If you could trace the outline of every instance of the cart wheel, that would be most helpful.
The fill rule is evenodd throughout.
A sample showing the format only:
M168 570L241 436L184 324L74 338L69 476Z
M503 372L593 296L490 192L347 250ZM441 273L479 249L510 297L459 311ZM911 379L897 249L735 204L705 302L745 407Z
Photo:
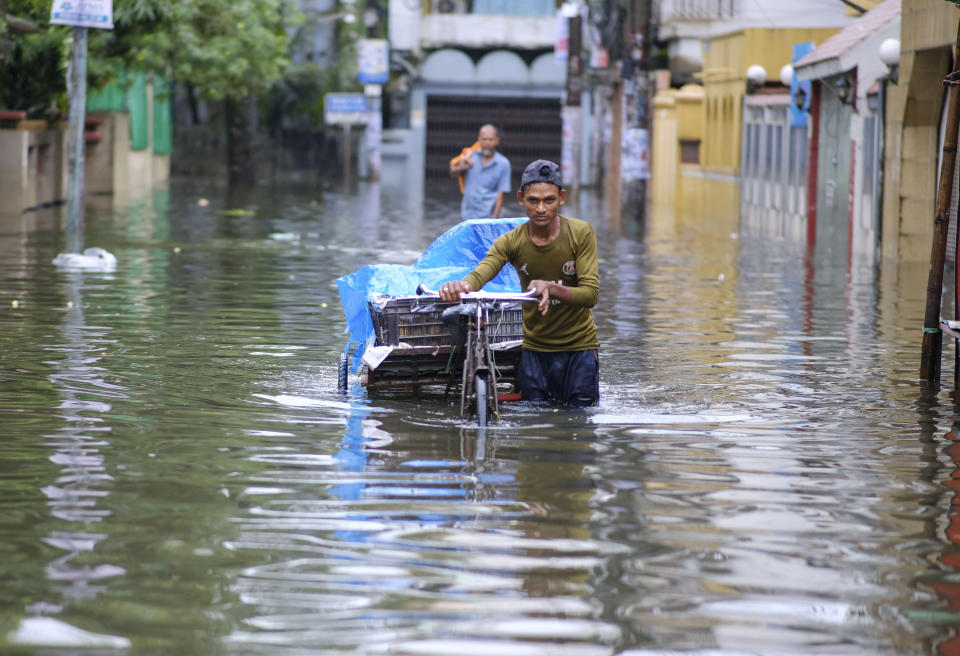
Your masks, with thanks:
M338 391L342 394L346 393L347 389L348 373L348 361L347 356L344 352L339 355L338 366Z
M482 376L478 374L474 380L475 402L477 420L479 427L485 427L487 424L488 407L487 380Z

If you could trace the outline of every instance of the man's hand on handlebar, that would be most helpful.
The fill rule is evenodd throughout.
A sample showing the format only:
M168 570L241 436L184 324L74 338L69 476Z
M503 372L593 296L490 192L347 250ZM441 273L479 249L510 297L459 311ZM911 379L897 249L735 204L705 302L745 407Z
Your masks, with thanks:
M550 291L553 284L548 281L542 280L532 280L526 289L533 292L535 296L539 298L538 305L538 310L542 315L546 315L549 309L551 297Z
M444 301L453 302L460 302L460 294L475 291L470 284L461 280L445 283L440 286L439 293L440 298Z

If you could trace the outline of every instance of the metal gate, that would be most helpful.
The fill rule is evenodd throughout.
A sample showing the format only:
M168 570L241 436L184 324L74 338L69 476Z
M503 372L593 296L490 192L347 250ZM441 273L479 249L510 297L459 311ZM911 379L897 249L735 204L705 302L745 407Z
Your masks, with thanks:
M516 190L524 167L533 160L541 158L560 163L562 131L561 107L559 98L526 98L429 95L427 101L427 124L425 170L426 184L442 189L448 186L451 192L457 191L457 186L449 175L449 160L475 141L479 127L487 122L498 126L501 141L499 151L510 160L512 171L511 187Z

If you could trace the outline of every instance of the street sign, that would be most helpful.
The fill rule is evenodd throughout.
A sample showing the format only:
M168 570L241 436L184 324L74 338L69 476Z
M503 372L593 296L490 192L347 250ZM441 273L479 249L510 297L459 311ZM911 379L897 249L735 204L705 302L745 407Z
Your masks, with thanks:
M389 71L389 53L388 42L383 39L360 39L357 43L358 65L358 79L360 83L383 84L388 81Z
M69 25L77 27L86 27L106 29L113 29L112 8L112 0L53 0L50 23L55 24Z
M324 115L326 124L339 125L358 125L367 123L367 109L365 96L361 93L327 93L324 98Z

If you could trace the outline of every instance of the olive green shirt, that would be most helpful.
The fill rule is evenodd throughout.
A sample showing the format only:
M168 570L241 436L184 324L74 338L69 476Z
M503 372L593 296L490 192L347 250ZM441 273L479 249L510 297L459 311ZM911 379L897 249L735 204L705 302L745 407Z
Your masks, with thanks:
M524 349L549 352L589 350L598 348L597 328L590 309L596 304L599 293L598 258L596 237L591 225L585 221L560 216L561 230L555 240L544 246L537 246L529 236L527 223L523 224L497 238L484 258L464 280L477 290L495 277L507 262L513 265L519 275L524 291L534 279L553 281L572 288L572 299L570 303L561 303L553 298L547 315L541 315L535 302L523 302Z

